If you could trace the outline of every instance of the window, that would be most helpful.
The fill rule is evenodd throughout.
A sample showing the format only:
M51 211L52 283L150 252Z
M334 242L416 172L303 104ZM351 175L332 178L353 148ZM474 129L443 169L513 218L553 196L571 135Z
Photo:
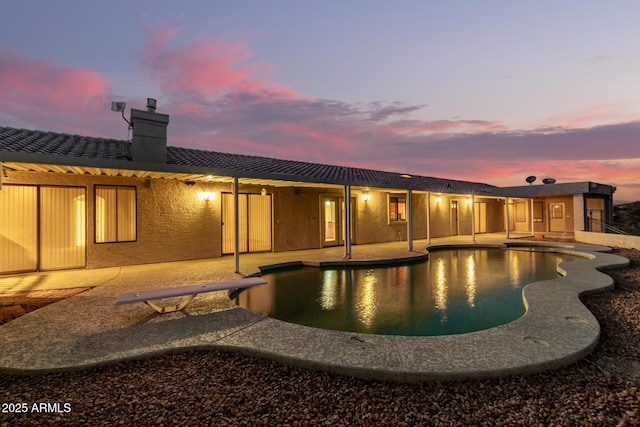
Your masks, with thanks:
M389 221L392 222L406 221L406 197L390 196L389 199Z
M137 226L136 187L116 186L95 186L95 243L126 242L136 240Z
M551 210L551 218L554 219L562 219L564 216L564 204L559 203L561 204L552 204L550 208Z

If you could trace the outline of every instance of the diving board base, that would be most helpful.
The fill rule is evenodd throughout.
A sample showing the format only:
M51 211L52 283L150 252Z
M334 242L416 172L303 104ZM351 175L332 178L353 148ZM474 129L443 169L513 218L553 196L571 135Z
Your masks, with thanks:
M164 313L168 313L182 310L190 301L194 299L197 294L193 294L186 297L178 304L171 306L160 306L154 303L150 300L144 301L148 306L152 308L159 313L163 314Z

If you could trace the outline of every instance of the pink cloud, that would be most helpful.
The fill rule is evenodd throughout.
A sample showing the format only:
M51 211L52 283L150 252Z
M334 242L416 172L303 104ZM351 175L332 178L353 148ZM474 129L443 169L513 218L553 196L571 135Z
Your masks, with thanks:
M109 81L93 70L62 66L56 60L42 59L29 59L5 49L0 49L0 112L21 122L41 126L47 126L56 129L63 127L89 131L92 127L86 123L84 127L78 118L83 117L87 120L94 121L99 110L105 109L106 99L109 89Z
M141 70L162 90L159 111L170 114L169 144L227 152L386 170L504 185L522 185L527 175L551 176L563 182L589 180L609 183L631 189L640 174L640 161L617 159L640 159L640 121L590 127L586 124L605 120L611 110L595 108L549 121L554 127L520 131L509 130L498 121L468 120L419 120L413 114L426 106L391 102L354 103L306 97L289 86L265 79L272 67L257 58L248 44L213 38L201 38L182 44L183 29L156 27L145 31L145 41L140 63ZM126 130L121 119L107 110L112 99L109 81L94 70L64 66L53 60L34 60L0 49L0 116L38 128L81 134L125 138ZM126 99L129 107L143 108L144 100Z
M445 133L477 133L503 131L508 129L505 126L497 122L474 120L444 120L432 121L410 120L401 120L392 122L380 127L393 133L409 136L416 136L422 134Z
M567 129L590 127L618 122L621 120L620 110L612 105L596 105L584 109L546 118L533 126L536 128L556 127L569 128Z
M270 127L273 132L299 145L303 144L307 146L306 154L315 155L316 159L326 159L332 157L325 154L329 151L340 152L341 155L358 156L358 151L357 144L360 137L356 130L347 128L345 129L334 128L330 133L324 131L320 128L312 124L292 123L281 123Z
M254 58L256 55L246 43L215 38L199 38L179 46L176 42L183 30L179 28L153 27L144 32L144 48L140 63L143 70L166 92L175 97L182 98L187 97L196 99L217 98L231 92L245 93L249 92L271 97L276 96L291 97L296 95L289 87L261 81L253 77L269 67Z
M615 162L572 160L567 161L547 160L542 161L512 160L491 161L478 158L472 164L451 159L440 160L425 159L407 164L408 170L421 170L423 174L455 179L461 179L487 183L500 186L510 186L527 185L525 178L530 175L537 176L536 184L540 184L543 178L551 177L560 182L592 181L604 183L618 187L616 198L624 200L640 200L640 192L636 185L636 178L640 173L640 159Z

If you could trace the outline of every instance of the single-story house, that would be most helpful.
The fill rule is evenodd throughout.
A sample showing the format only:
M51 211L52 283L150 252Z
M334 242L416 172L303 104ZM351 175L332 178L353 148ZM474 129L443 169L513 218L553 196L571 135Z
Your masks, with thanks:
M406 240L410 251L414 240L498 232L507 234L566 233L611 222L613 187L590 182L499 188L487 184L391 172L167 146L168 115L156 112L153 103L145 110L131 109L132 141L127 141L12 128L0 126L0 274L76 268L92 268L206 258L235 254L237 262L240 253L268 251L288 251L344 245L346 258L351 257L352 245Z

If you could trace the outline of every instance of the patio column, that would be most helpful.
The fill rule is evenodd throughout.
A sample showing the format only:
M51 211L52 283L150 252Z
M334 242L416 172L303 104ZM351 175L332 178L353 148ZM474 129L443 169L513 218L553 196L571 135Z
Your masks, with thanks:
M345 234L344 238L345 248L345 252L344 259L352 259L351 242L351 189L350 185L345 185L344 190L345 220Z
M408 251L413 251L413 226L412 203L412 191L410 188L407 192L407 207L408 211L407 220L407 231Z
M472 235L472 239L473 243L476 243L475 224L475 197L473 193L471 196L471 220L472 224L471 225Z
M531 203L530 221L531 227L531 237L533 237L535 236L534 227L534 199L530 199Z
M506 238L509 239L510 237L510 224L509 205L509 197L505 197L505 209L506 229Z
M238 183L238 178L237 175L234 179L233 195L234 197L234 251L235 269L235 273L240 273L239 247L239 196L238 192L239 188Z
M427 238L429 246L431 243L431 224L430 220L431 212L430 200L431 196L431 192L427 192Z

